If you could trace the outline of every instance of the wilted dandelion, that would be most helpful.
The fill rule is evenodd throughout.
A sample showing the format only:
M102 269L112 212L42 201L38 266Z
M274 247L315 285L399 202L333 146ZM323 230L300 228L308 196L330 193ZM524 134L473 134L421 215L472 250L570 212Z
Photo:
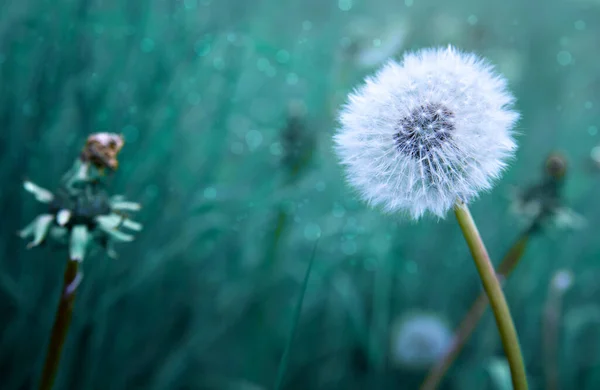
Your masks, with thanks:
M137 203L130 202L120 195L110 196L105 189L102 180L106 172L114 172L118 167L118 155L124 144L122 136L111 133L96 133L89 136L85 145L71 168L64 176L60 185L54 194L30 181L25 181L24 189L33 195L36 200L47 205L46 211L18 233L21 238L33 237L27 248L32 248L51 240L67 246L69 255L65 271L62 292L57 310L39 387L40 390L50 390L54 383L64 342L70 323L76 291L82 280L82 274L79 270L79 265L84 259L90 243L94 242L106 249L111 257L117 256L112 247L113 242L130 242L135 238L131 233L142 230L142 225L130 219L126 213L139 210L141 206ZM120 229L130 230L125 232Z
M561 154L553 151L545 160L542 180L528 187L522 189L516 188L512 191L511 211L522 221L531 227L531 231L539 231L543 228L553 227L567 229L577 229L586 226L585 218L566 206L562 192L568 169L567 159Z
M426 49L406 54L401 63L390 61L364 84L353 92L340 114L340 127L334 138L336 151L346 170L347 179L368 203L390 212L404 212L416 220L428 212L443 218L452 207L470 249L495 315L513 378L513 385L516 390L527 388L525 371L516 332L504 295L476 226L466 205L482 191L490 189L506 167L516 148L512 130L519 116L512 108L514 97L508 92L506 80L496 73L489 64L475 55L463 53L450 46L443 49Z

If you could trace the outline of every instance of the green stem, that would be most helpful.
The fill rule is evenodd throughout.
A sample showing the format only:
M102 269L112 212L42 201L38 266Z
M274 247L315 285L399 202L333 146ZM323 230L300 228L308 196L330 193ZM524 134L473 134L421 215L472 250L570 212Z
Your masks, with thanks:
M451 346L442 358L432 367L419 390L433 390L437 388L448 370L456 359L464 346L477 326L488 306L488 301L486 293L482 292L477 298L455 332L454 340ZM507 278L517 265L522 257L531 233L529 228L519 236L519 238L506 254L496 271L500 277Z
M514 390L527 390L528 386L523 359L515 327L502 288L475 223L467 206L458 200L454 208L455 214L473 258L494 314L498 329L510 369Z
M61 354L69 327L71 319L75 296L75 291L69 290L77 278L79 262L75 261L69 260L64 273L64 280L59 305L57 309L47 352L43 371L39 387L39 390L51 390L57 375Z

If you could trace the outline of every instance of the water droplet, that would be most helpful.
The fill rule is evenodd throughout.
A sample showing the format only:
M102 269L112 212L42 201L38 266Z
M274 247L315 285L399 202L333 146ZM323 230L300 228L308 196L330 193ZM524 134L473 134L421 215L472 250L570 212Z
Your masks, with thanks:
M557 55L557 61L560 65L565 66L569 65L572 61L572 56L570 52L566 51L560 51Z
M577 20L574 24L575 29L579 30L580 31L584 30L586 27L586 23L582 20Z
M346 211L344 207L338 203L336 202L333 207L332 213L334 217L338 218L342 218L345 215Z
M297 84L299 79L298 78L297 74L293 73L288 73L288 75L286 77L286 81L289 85L293 85Z
M593 126L589 126L587 130L590 135L593 136L597 134L598 133L598 129L597 127L592 125Z
M257 67L259 71L264 72L270 65L269 60L263 57L257 60Z
M276 55L276 59L278 63L284 64L288 62L289 62L290 58L291 57L289 52L285 50L279 50Z
M317 239L321 236L321 229L319 225L315 223L309 223L305 226L304 231L304 235L306 239L313 241Z
M217 194L217 192L215 188L213 187L207 187L204 191L204 197L207 199L215 199Z
M352 7L352 0L338 0L338 6L340 10L345 11L349 11Z
M469 15L467 19L468 24L472 26L476 25L478 22L478 17L475 15Z
M247 144L249 149L252 151L259 147L263 141L263 137L260 131L256 130L251 130L246 133L245 138Z

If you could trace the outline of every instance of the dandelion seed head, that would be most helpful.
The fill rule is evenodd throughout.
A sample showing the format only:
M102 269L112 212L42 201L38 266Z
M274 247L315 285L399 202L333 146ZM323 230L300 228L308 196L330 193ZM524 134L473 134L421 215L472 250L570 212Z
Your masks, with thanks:
M468 202L482 191L490 189L516 150L513 129L519 115L512 108L514 98L507 89L506 80L495 72L491 65L474 55L461 52L452 47L421 50L406 54L401 62L390 61L351 94L339 117L340 126L334 138L336 152L345 168L348 180L366 201L389 212L404 212L417 219L428 212L442 218L458 199Z

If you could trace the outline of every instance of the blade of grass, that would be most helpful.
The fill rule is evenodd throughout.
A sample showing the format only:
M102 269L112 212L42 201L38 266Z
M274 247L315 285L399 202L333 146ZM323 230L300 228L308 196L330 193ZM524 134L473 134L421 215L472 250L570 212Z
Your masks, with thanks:
M281 388L287 367L291 348L299 322L304 298L307 290L308 283L316 254L318 239L314 246L305 275L295 310L292 324L286 346L280 361L278 371L277 378L275 383L274 390L280 390Z

